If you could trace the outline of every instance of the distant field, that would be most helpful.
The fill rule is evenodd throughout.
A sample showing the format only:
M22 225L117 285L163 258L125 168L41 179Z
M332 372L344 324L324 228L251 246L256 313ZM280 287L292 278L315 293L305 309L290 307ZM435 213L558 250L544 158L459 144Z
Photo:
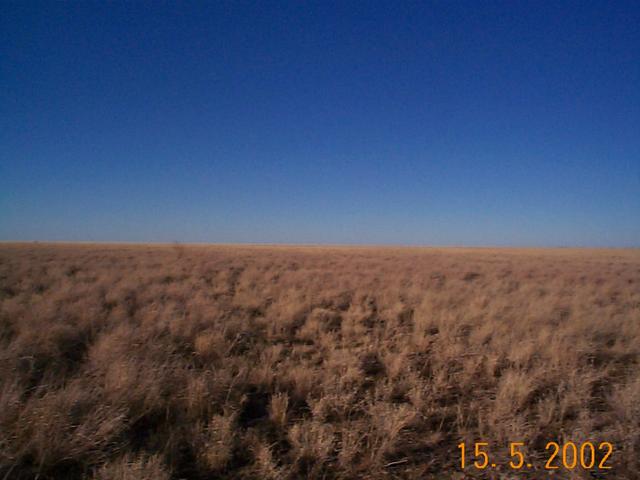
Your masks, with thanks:
M596 462L590 471L557 454L555 478L640 479L640 250L358 248L28 244L0 244L0 479L186 479L401 478L411 479L548 478L549 442L595 445ZM525 464L519 477L510 466L509 442L524 442ZM486 442L491 464L482 470L473 467L475 442ZM462 471L460 442L466 442L466 469ZM602 441L613 445L613 453L597 468L606 453Z

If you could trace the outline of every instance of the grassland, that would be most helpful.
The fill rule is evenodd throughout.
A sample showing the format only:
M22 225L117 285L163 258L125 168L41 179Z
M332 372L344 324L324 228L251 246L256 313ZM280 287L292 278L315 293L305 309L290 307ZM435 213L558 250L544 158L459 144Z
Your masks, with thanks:
M610 441L615 447L608 471L559 470L553 478L640 479L640 251L631 250L400 249L373 248L0 244L0 479L220 479L361 478L460 479L458 443L490 442L493 459L503 465L508 459L507 442L522 441L534 469L519 476L503 467L490 472L465 469L464 478L544 478L545 446L549 441Z

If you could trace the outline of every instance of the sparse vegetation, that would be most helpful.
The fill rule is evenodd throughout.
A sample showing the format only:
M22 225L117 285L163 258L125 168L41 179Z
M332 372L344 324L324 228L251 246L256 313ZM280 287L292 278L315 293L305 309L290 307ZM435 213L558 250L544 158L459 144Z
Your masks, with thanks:
M490 442L497 456L508 460L507 441L526 442L528 456L542 466L547 441L610 441L615 448L607 478L634 479L640 469L640 252L632 250L532 250L156 246L4 244L0 254L0 479L40 479L379 478L436 479L459 478L457 443ZM578 469L555 478L594 478ZM465 471L466 478L488 478L479 472ZM512 478L505 470L493 472L494 478Z

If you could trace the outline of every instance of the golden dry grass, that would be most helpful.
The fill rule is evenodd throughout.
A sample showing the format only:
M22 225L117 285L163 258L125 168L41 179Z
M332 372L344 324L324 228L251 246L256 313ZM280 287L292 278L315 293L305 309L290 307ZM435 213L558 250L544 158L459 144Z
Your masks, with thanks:
M634 479L640 469L640 253L636 250L542 250L100 245L0 244L0 478L140 479L217 478L370 478L461 479L457 443L490 442L494 457L504 463L508 441L525 441L529 458L542 465L547 441L610 441L615 448L607 478ZM587 471L559 471L554 478L594 478ZM464 471L466 478L490 478L485 472ZM493 478L516 478L504 469L492 472ZM518 478L546 478L546 472L534 472Z

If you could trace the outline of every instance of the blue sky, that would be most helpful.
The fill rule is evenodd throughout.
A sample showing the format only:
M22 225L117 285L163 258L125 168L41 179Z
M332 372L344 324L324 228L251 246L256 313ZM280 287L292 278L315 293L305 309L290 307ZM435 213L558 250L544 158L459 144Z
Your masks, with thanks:
M241 242L555 246L640 246L640 28L640 2L232 2L3 2L0 6L0 240Z

